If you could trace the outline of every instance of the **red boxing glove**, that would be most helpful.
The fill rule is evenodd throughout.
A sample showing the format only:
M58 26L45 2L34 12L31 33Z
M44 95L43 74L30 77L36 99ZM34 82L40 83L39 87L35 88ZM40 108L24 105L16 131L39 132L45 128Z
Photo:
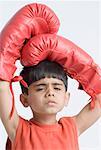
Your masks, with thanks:
M26 87L26 84L22 79L21 77L15 77L13 80L13 75L16 69L16 68L15 64L16 60L20 59L20 52L22 48L27 41L28 40L33 36L43 33L57 33L60 24L59 20L55 14L50 8L45 5L41 4L38 4L34 3L36 4L31 4L27 5L18 11L13 17L7 24L2 31L0 35L0 80L10 81L10 89L13 97L12 98L12 104L13 106L10 114L10 118L11 118L14 111L14 96L11 84L13 82L18 81L20 80Z
M29 42L23 47L21 57L21 61L22 65L27 66L32 66L37 64L41 61L45 59L58 62L59 64L63 66L64 70L66 71L69 76L77 80L82 87L83 90L90 95L92 99L91 104L91 108L94 108L94 101L95 95L101 93L101 70L97 64L95 64L91 56L90 56L83 50L72 42L71 41L59 36L50 34L45 34L41 35L38 35L29 40Z
M20 58L20 52L23 46L27 41L29 39L33 36L43 33L57 33L60 24L58 19L54 12L48 7L47 6L42 4L38 4L34 3L35 4L31 4L27 5L18 11L13 17L7 24L2 31L0 35L0 79L2 80L11 81L11 80L16 69L15 62L16 60Z

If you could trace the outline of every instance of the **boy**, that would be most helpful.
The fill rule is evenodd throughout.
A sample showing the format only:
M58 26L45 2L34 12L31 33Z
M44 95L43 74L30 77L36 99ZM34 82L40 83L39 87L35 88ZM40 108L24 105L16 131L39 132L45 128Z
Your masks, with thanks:
M11 80L13 73L16 68L14 65L15 61L20 57L20 51L29 38L38 34L47 33L57 33L59 27L59 23L58 19L50 9L41 9L46 7L42 6L44 5L33 4L29 5L23 9L22 13L17 13L14 17L8 24L3 31L1 35L2 39L0 50L0 79L5 81L0 81L0 116L3 123L8 134L10 141L8 140L12 149L19 150L26 149L33 149L37 150L46 149L53 149L66 150L64 149L73 150L78 149L77 135L79 135L95 122L101 115L100 107L98 101L101 101L101 96L99 95L96 96L96 108L92 111L89 110L89 104L77 115L73 117L67 117L60 119L57 123L56 116L57 112L63 108L63 106L67 104L69 99L69 94L66 90L66 81L65 83L66 78L63 73L63 78L61 72L55 74L55 80L54 77L54 70L50 70L51 68L56 69L57 67L55 64L50 66L50 67L45 64L38 68L40 73L46 71L46 69L40 70L44 66L48 66L46 67L52 72L52 78L47 77L47 73L44 77L42 75L34 81L29 79L29 86L28 91L24 90L20 97L21 101L25 107L30 106L32 110L33 114L33 118L29 121L25 120L18 115L15 108L11 120L9 120L9 116L11 109L12 103L11 101L12 97L11 92L9 88L10 82L5 82ZM40 87L36 89L34 84L41 84L41 89ZM24 74L29 71L25 68L24 68ZM36 16L40 15L41 11L41 18ZM6 104L4 102L6 96ZM59 104L57 101L59 97ZM53 85L53 81L55 82Z
M101 100L101 94L96 96L96 106L92 112L89 108L89 103L78 115L71 117L64 117L57 121L56 119L56 115L64 106L68 104L70 94L69 94L67 89L68 85L68 79L66 74L63 69L58 63L45 60L35 66L29 67L24 67L20 74L27 83L28 85L28 89L24 88L21 83L22 93L20 99L25 108L26 107L30 106L33 114L33 118L28 121L24 119L18 115L15 108L11 121L6 119L10 112L11 108L11 94L9 90L9 83L5 81L0 81L0 103L1 101L0 107L1 113L0 111L2 121L8 134L9 138L11 142L9 146L12 146L12 149L17 150L53 150L57 149L58 150L79 150L78 142L77 138L98 119L101 115L101 109L99 103ZM4 97L8 97L8 98L5 104L3 103Z

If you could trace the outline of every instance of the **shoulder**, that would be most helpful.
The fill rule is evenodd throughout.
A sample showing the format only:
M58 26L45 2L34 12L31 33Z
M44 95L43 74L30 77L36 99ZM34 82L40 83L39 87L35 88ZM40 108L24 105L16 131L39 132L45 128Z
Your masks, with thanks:
M64 126L66 128L67 128L74 131L77 135L78 136L79 136L78 125L77 127L76 117L72 116L74 117L64 117L60 118L59 123L61 123L63 127Z
M24 133L26 138L26 132L28 132L29 125L29 123L30 125L29 120L25 119L22 117L18 115L18 123L15 127L15 130L13 131L15 131L13 135L11 136L8 135L8 137L6 143L6 149L10 150L12 146L16 145L18 141L18 139L21 139L21 136L22 138Z
M22 132L23 131L27 131L29 126L29 121L26 119L25 119L22 117L18 115L18 122L16 126L15 127L14 133L11 141L14 142L17 136L18 138L20 132L21 134Z
M75 124L75 117L63 117L59 119L59 122L64 122L71 123Z

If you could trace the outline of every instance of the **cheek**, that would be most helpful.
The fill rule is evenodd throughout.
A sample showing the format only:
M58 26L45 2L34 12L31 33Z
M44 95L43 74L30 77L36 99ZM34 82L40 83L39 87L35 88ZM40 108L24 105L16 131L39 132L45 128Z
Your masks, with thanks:
M58 97L60 97L65 98L65 94L64 91L59 93L58 92Z
M31 105L33 102L35 103L36 98L35 95L31 94L28 96L28 100Z
M38 103L38 106L41 101L42 98L43 97L38 94L33 94L33 93L29 95L28 100L31 105L34 105L32 104L37 105Z
M61 102L64 103L66 101L66 97L64 93L61 93L61 96L60 94L59 99L61 99Z

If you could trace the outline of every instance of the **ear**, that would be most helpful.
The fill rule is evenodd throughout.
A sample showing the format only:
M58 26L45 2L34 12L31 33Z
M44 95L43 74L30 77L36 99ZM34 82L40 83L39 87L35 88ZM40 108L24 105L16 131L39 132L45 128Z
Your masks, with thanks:
M27 99L28 95L24 93L25 94L20 94L20 100L24 107L28 107L29 105Z
M66 91L65 96L65 106L67 106L70 98L70 93Z

